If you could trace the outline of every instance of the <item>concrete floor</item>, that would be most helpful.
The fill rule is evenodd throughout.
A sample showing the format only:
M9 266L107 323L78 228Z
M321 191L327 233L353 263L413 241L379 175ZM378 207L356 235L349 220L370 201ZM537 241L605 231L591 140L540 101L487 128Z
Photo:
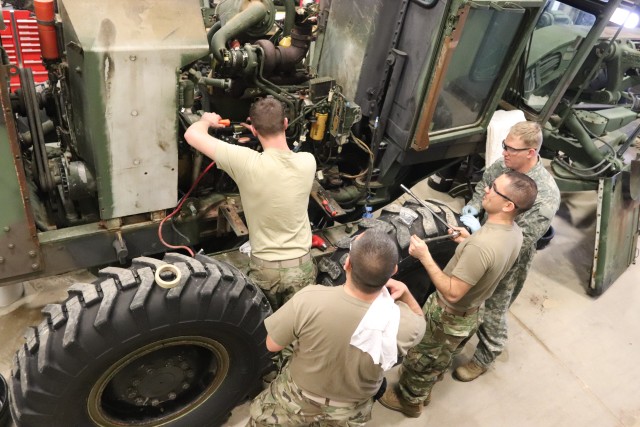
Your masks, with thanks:
M512 307L509 317L510 338L507 350L487 373L471 383L456 382L449 374L434 389L431 404L418 419L410 419L376 404L370 426L536 426L618 426L640 426L640 309L640 265L632 264L610 289L598 298L589 297L585 291L590 275L595 232L595 193L563 194L563 203L553 222L557 234L549 246L537 254L523 292ZM24 328L38 323L41 318L39 312L45 303L63 300L66 287L75 282L91 281L94 277L86 272L78 272L53 279L25 282L26 296L10 306L0 309L0 373L8 377L14 352L21 345ZM227 426L244 426L248 418L248 403L234 409ZM475 345L474 340L453 365L464 363L471 355ZM395 368L388 377L394 382L397 374ZM419 185L417 190L420 194L426 188Z

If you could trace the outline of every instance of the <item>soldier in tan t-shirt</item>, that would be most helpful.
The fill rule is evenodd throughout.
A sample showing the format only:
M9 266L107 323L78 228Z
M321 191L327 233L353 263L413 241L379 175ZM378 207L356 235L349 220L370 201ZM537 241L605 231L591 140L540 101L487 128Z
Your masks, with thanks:
M515 262L523 241L522 231L514 221L518 214L531 208L536 198L537 188L535 181L520 172L513 171L500 176L486 187L482 205L488 216L485 224L473 236L464 228L455 227L462 234L454 240L459 243L454 255L445 268L441 270L431 256L425 242L412 235L409 250L410 255L420 260L437 290L429 296L423 309L427 323L427 330L421 342L409 351L403 362L400 379L397 387L390 387L379 401L384 407L401 412L409 417L420 417L423 406L429 403L432 388L450 366L454 355L460 352L466 343L475 333L481 321L483 302L490 297L498 283Z
M264 150L260 153L247 147L229 144L208 134L209 127L218 128L220 116L214 113L204 113L200 121L191 125L184 134L188 143L215 161L219 167L233 178L239 189L249 232L251 255L249 276L264 292L275 311L298 290L315 282L317 272L314 260L310 257L311 231L307 210L309 197L316 169L315 159L312 154L304 152L293 153L287 145L285 131L288 122L281 103L273 98L265 98L257 101L251 106L250 115L251 122L250 129L259 140Z
M421 308L403 283L390 279L397 269L398 252L396 243L384 231L370 229L363 233L354 241L345 265L346 283L340 287L309 286L301 291L264 322L268 332L266 343L269 351L277 351L294 342L294 350L289 364L278 376L251 404L251 426L296 426L318 424L361 426L369 420L374 396L380 387L383 379L383 363L375 363L372 355L377 355L376 335L372 333L369 352L353 344L353 338L367 314L389 327L394 324L393 311L397 306L397 314L390 344L398 354L403 354L420 340L424 333L425 323ZM386 299L392 310L379 309L379 298ZM385 285L390 294L383 294Z

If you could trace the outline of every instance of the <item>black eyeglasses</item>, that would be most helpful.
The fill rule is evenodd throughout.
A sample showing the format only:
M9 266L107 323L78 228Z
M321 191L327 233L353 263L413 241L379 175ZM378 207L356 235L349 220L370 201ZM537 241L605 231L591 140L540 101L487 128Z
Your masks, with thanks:
M517 148L506 145L505 140L502 141L502 146L503 150L507 151L511 153L514 153L522 151L527 151L531 149L529 148Z
M495 193L503 198L508 201L512 203L516 209L520 209L519 208L515 202L511 199L505 195L498 191L494 180L494 182L491 183L491 187Z

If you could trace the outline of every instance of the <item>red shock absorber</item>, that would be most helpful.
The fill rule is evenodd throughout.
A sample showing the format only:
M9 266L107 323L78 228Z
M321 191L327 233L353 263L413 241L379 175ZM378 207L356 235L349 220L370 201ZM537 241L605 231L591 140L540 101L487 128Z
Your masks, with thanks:
M42 57L46 60L55 60L59 59L59 52L55 24L55 17L54 0L34 0L34 5L41 47Z

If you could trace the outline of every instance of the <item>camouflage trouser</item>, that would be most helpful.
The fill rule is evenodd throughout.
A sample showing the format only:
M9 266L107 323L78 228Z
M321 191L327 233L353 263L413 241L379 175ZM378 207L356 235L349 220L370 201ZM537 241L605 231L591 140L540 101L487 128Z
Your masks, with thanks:
M485 312L483 322L480 326L477 333L479 342L472 359L480 366L489 367L502 352L506 344L508 331L507 324L507 312L521 291L524 284L535 253L535 249L520 254L516 262L499 283L491 297L485 301Z
M373 401L369 399L361 403L356 403L347 407L329 406L318 403L303 396L300 390L291 379L288 367L286 367L270 385L253 400L250 409L250 419L247 425L252 427L269 426L314 426L318 427L325 426L364 426L370 420Z
M317 269L315 262L312 258L296 267L282 268L271 268L259 266L252 261L250 261L248 276L254 283L262 289L269 301L274 311L275 311L287 301L298 291L305 287L316 283Z
M427 324L425 335L418 345L410 349L402 364L399 385L399 391L405 401L415 404L421 403L427 399L434 385L450 367L454 356L460 352L466 343L475 333L482 318L482 309L466 317L458 316L446 312L437 303L436 294L432 293L423 307Z

